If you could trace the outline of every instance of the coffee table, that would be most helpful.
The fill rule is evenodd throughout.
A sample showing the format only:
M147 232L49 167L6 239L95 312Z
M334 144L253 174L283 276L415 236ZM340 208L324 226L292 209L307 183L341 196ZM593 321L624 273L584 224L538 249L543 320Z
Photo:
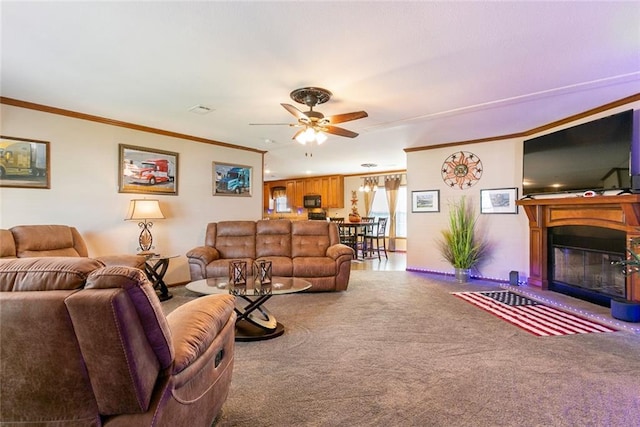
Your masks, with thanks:
M280 336L284 333L284 326L262 305L274 295L279 295L300 292L311 288L311 283L303 279L287 277L277 277L273 276L271 288L269 294L253 290L251 276L247 282L248 284L241 294L232 293L237 297L235 311L237 315L235 341L256 341L270 339ZM229 281L227 277L218 277L199 280L188 283L185 287L190 291L204 295L213 294L229 294Z

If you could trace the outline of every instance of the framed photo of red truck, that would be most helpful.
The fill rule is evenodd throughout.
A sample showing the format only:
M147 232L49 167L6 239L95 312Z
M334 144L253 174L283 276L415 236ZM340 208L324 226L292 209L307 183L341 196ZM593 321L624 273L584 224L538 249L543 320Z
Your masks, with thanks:
M49 142L20 138L0 136L0 187L33 188L50 189L50 159Z
M178 195L178 153L155 149L119 144L119 192L126 193L159 194Z
M213 195L247 196L251 196L252 192L251 181L252 183L252 168L248 166L213 162Z

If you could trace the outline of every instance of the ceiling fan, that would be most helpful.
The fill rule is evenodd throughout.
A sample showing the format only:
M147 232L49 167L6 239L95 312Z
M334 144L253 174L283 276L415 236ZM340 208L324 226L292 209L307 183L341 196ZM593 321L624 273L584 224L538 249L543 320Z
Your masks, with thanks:
M297 123L287 125L300 128L292 138L303 144L307 142L314 142L322 143L326 138L325 133L352 138L357 137L358 133L333 125L366 117L369 115L364 111L360 111L330 116L326 117L321 113L312 109L318 105L326 102L331 98L332 93L326 89L315 87L307 87L294 90L290 93L290 97L295 101L309 107L309 111L303 112L294 106L289 104L282 103L281 105L297 119ZM252 123L252 125L261 125L256 123Z

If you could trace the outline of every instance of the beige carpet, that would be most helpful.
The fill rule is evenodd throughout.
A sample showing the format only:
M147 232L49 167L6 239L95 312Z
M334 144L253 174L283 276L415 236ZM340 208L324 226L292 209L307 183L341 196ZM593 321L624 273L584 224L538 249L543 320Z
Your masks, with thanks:
M636 426L640 416L640 336L628 331L540 338L513 326L454 296L450 292L498 289L497 284L476 282L460 285L447 278L407 272L354 271L347 292L275 296L266 304L287 329L284 335L270 341L236 344L236 360L230 394L217 421L218 426L611 426ZM173 288L174 298L163 305L166 310L195 296L186 290Z

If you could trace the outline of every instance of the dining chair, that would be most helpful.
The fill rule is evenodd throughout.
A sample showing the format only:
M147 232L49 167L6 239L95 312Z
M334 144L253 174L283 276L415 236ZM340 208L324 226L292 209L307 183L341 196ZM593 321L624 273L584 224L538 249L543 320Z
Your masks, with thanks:
M365 235L365 245L368 249L369 253L373 254L373 252L376 252L379 260L381 259L380 252L383 251L386 259L388 259L388 256L386 248L386 226L389 218L383 217L378 220L377 226L377 230L373 233Z
M329 217L330 222L336 223L338 226L339 233L339 237L342 244L342 240L343 235L348 231L343 227L340 226L345 222L345 218L343 217Z
M343 221L336 221L338 226L339 235L340 243L344 244L350 247L354 250L356 258L358 253L358 241L357 236L354 229L350 227L345 226Z
M362 253L362 257L365 258L368 254L369 256L373 255L372 248L370 245L371 241L367 239L367 236L373 235L376 221L376 217L362 217L360 222L366 225L361 228L358 234L358 245Z

